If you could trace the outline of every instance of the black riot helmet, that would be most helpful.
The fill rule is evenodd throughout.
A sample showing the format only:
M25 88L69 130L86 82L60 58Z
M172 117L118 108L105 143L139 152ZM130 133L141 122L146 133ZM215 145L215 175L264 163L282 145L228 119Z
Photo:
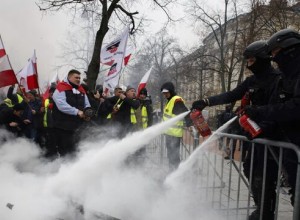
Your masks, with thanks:
M268 46L266 41L260 40L261 41L256 41L247 46L243 54L243 55L246 59L252 57L254 57L264 59L270 59L270 55L268 53Z
M300 43L300 35L297 31L290 29L284 29L277 32L271 36L267 43L269 47L269 52L277 48L280 48L285 49Z
M247 61L247 68L258 78L263 78L267 73L271 66L271 58L269 54L268 53L268 46L266 42L267 41L259 40L261 41L256 41L247 46L243 54L246 60L252 57L256 58L255 59L255 62L249 65Z

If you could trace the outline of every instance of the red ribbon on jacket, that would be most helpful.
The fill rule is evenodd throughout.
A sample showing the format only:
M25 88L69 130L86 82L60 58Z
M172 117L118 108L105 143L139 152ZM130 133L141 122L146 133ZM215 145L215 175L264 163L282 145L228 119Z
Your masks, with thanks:
M65 82L60 82L57 86L56 88L59 92L71 90L74 88L69 84ZM86 94L86 92L82 86L80 85L77 90L84 94Z

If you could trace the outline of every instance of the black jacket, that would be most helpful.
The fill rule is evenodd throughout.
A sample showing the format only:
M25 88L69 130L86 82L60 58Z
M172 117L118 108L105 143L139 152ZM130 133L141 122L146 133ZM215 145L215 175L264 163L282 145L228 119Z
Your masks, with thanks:
M0 126L3 127L9 131L17 135L17 136L21 136L24 129L25 125L20 117L16 116L13 112L15 111L11 108L5 108L7 109L3 109L0 113ZM19 124L18 125L17 127L12 127L9 125L11 122L15 122Z
M264 105L268 103L275 86L276 79L279 78L279 72L274 69L275 68L270 67L267 71L258 78L257 76L253 75L247 78L233 90L214 96L208 98L210 106L232 103L242 99L242 98L248 91L250 98L252 105Z
M258 120L268 120L275 121L283 131L287 140L284 141L290 141L295 144L300 146L300 106L300 48L297 49L291 58L286 60L285 67L281 69L283 73L281 78L277 81L276 88L270 100L269 105L260 106L257 110L257 116Z

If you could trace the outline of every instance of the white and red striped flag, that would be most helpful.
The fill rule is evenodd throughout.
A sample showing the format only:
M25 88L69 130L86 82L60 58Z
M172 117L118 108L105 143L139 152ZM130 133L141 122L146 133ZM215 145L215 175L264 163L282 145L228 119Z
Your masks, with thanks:
M1 35L0 37L0 88L18 83L14 72L11 66L8 56L5 51L3 41L2 43Z
M5 54L6 56L6 54L3 43L0 35L0 58L4 56Z
M141 80L138 86L137 93L137 97L139 97L140 91L144 88L146 87L150 74L152 70L152 66L145 74Z
M116 55L122 55L118 49L120 47L122 47L122 43L124 36L124 35L128 34L129 30L129 29L125 28L127 29L119 36L114 40L108 44L104 46L101 50L100 55L100 61L102 64L111 66L114 62L116 57ZM127 46L125 50L125 53L123 52L124 65L126 66L128 63L132 53L132 48L129 46Z
M20 84L24 87L26 92L31 90L39 88L37 76L37 71L36 56L34 51L34 54L23 69L18 73L18 75L20 78Z
M0 57L0 88L3 87L11 85L18 83L16 76L13 70L9 61L9 59L7 55L3 55L5 56Z
M119 81L121 74L122 67L126 49L127 47L127 42L129 34L129 28L127 27L121 36L116 52L115 50L112 59L113 59L113 63L109 71L105 77L104 80L103 90L105 94L108 94L108 92L113 90L119 83Z

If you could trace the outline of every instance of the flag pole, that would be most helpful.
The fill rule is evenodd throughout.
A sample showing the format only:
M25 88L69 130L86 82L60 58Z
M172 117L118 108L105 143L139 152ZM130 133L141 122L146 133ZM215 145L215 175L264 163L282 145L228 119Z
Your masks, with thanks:
M40 87L38 77L37 64L37 60L36 51L34 48L34 52L35 62L36 62L34 67L35 67L36 78L38 86L38 89L37 87L38 90L38 94L40 98L41 96Z

